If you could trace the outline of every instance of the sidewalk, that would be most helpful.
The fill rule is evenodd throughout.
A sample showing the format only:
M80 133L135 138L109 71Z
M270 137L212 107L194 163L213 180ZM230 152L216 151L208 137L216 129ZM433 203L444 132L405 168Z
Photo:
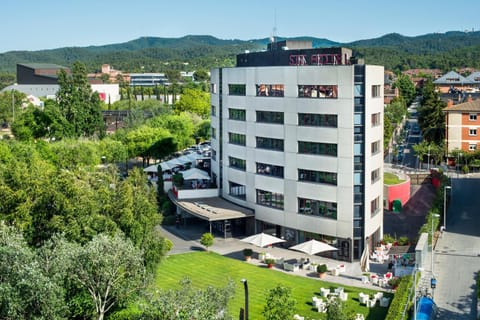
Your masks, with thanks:
M329 268L333 268L340 264L345 264L345 272L337 276L327 274L323 281L340 284L347 286L361 287L373 290L390 292L389 289L373 285L369 283L362 283L361 279L362 273L359 262L350 263L322 257L318 256L309 256L303 253L276 246L264 248L260 248L243 242L236 238L227 238L215 237L214 245L209 248L209 250L227 257L244 261L243 248L251 248L254 253L253 258L247 262L256 265L263 265L265 264L256 258L259 252L267 252L271 255L277 258L284 258L284 260L307 258L318 264L326 264ZM170 254L176 254L199 250L202 246L199 241L202 233L205 232L202 228L196 228L193 226L177 228L173 226L159 226L161 232L174 243L174 248ZM318 273L307 270L300 269L294 272L285 271L279 266L274 266L275 270L297 276L301 276L319 280ZM370 271L380 274L387 273L387 264L370 263Z

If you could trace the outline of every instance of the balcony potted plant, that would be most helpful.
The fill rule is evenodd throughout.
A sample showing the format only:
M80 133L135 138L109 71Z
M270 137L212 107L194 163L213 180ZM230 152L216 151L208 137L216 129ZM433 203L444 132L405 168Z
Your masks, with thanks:
M253 253L253 250L249 248L245 248L244 250L243 248L243 253L245 257L245 260L248 261L250 260Z
M328 270L327 265L325 264L321 264L317 266L317 271L319 275L319 278L323 279L325 276Z
M268 268L272 269L274 264L275 264L275 260L272 258L266 258L265 261L266 265L267 263Z

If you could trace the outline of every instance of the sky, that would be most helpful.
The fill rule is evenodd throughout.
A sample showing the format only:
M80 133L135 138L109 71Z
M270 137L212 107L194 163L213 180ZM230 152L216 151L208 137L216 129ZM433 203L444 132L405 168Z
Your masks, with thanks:
M2 0L0 7L2 12L0 23L0 53L17 50L37 50L76 46L102 45L125 42L145 36L175 38L187 35L211 35L221 39L237 39L246 40L270 37L274 34L282 37L309 36L343 42L375 38L393 32L408 36L415 36L430 33L442 33L450 31L480 30L478 15L480 11L480 0L410 0L392 1L366 0L362 1L346 0L240 0L183 0L177 1L153 0Z

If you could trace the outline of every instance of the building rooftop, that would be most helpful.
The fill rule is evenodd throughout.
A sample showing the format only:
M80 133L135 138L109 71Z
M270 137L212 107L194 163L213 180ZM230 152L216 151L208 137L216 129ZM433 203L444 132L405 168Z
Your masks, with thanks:
M480 99L454 105L443 109L444 112L458 111L465 112L479 112L480 110Z
M55 64L47 63L18 63L18 65L21 65L29 68L36 69L69 69L66 67Z

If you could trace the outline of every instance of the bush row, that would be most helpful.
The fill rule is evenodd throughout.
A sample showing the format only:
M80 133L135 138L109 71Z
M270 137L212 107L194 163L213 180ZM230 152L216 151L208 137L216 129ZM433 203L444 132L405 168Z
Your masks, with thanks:
M405 276L400 278L400 282L397 288L393 299L388 311L388 313L385 319L388 320L399 320L406 319L407 315L407 311L404 315L405 306L410 303L408 300L409 295L413 282L413 276Z

